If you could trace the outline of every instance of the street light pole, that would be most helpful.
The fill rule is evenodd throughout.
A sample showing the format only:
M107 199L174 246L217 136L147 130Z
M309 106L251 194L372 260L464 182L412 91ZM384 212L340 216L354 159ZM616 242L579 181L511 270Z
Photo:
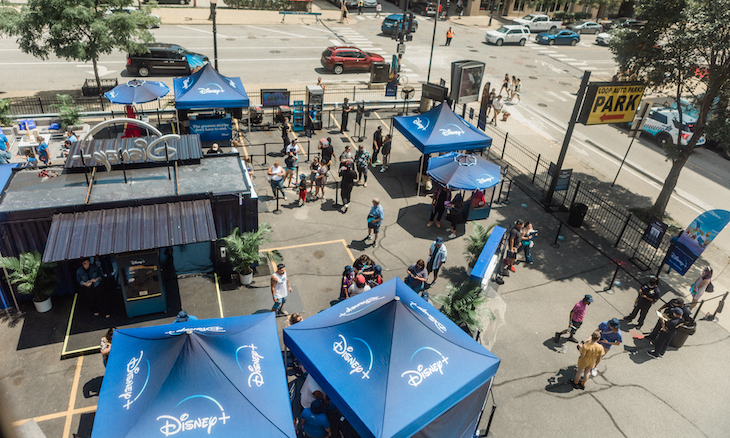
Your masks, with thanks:
M488 21L488 26L491 26L494 12L495 6L495 1L497 0L492 0L490 4L491 11L490 16L489 23Z
M430 75L431 71L433 54L434 50L436 30L437 30L438 16L438 10L442 0L438 0L435 13L434 27L433 31L431 48L427 78L427 83L430 83Z
M217 4L217 0L210 0L210 6L211 10L210 14L209 19L213 21L213 33L214 55L214 66L216 71L218 71L217 47L217 37L216 14L217 16L216 10Z

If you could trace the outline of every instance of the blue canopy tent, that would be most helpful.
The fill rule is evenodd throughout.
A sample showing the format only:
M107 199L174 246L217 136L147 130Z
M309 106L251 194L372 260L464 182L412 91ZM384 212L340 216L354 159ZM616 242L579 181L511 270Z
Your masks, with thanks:
M247 108L249 104L249 99L241 82L240 78L231 78L223 76L214 69L212 65L207 64L202 69L190 76L182 78L174 78L173 82L175 94L175 105L177 109Z
M499 166L475 155L464 154L453 152L430 159L428 165L428 174L434 179L446 187L453 189L466 190L483 190L497 185L501 179L501 172Z
M474 435L492 380L501 361L419 296L397 277L369 291L342 302L284 330L284 341L362 438L389 437L469 438Z
M267 313L248 316L191 321L160 326L118 330L114 333L113 344L101 390L91 438L169 436L182 432L189 437L295 437L286 379L274 314Z
M483 149L491 146L492 139L477 128L452 111L447 103L443 103L429 111L415 116L394 117L394 126L400 132L423 154L427 154L465 150Z

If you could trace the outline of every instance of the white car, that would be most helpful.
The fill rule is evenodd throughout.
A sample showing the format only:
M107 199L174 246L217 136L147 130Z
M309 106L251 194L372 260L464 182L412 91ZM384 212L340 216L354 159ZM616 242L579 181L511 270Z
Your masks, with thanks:
M679 130L678 111L674 109L663 107L656 107L651 109L642 129L642 131L651 135L662 146L675 144L680 134ZM681 134L681 145L686 146L693 133L697 118L683 114L682 119L684 125ZM697 142L696 146L701 146L705 144L706 140L704 134Z
M510 25L505 25L496 30L490 30L486 32L485 38L486 42L500 46L506 43L518 44L524 46L530 35L530 29L524 26Z
M608 46L610 42L610 41L613 37L614 36L612 32L602 32L604 33L599 33L596 37L596 44Z

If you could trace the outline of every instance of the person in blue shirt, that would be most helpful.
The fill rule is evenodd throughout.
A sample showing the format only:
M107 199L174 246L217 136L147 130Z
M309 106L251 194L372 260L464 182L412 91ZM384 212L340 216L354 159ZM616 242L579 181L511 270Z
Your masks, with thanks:
M174 323L178 323L182 322L193 321L198 320L198 318L192 315L188 315L186 311L180 311L174 321Z
M367 218L368 222L368 235L366 241L373 239L372 235L374 232L374 238L373 247L376 248L378 247L377 239L378 237L380 227L384 218L384 212L383 208L380 204L379 198L373 198L372 202L373 206L372 206Z
M67 129L66 132L66 140L68 140L72 145L78 141L78 139L74 133L69 129Z
M326 438L330 437L330 425L325 412L325 405L323 399L315 399L309 408L304 409L299 419L299 426L303 433L303 438Z
M76 272L76 279L80 286L82 293L92 304L93 311L95 316L99 316L100 311L104 311L106 319L110 317L109 311L108 311L104 294L105 294L104 288L100 287L102 282L103 275L101 270L96 264L92 263L89 258L84 258L81 265Z
M4 133L0 130L0 151L6 151L8 150L9 142L7 138Z
M50 165L50 158L48 150L48 145L45 140L41 136L37 136L35 141L39 143L38 152L40 161L42 161L46 165Z
M602 322L597 329L600 331L599 345L602 345L606 354L610 350L611 346L619 346L622 342L622 336L620 332L620 321L616 318L612 318L611 320ZM591 371L591 376L596 377L597 375L597 369L594 367Z

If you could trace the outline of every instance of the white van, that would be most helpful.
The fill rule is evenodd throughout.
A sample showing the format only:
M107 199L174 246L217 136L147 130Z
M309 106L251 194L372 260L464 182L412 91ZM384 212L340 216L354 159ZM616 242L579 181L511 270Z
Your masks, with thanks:
M490 30L486 32L485 38L487 42L499 46L505 43L510 43L517 44L524 46L530 35L530 29L524 26L512 25L506 25L496 30Z

